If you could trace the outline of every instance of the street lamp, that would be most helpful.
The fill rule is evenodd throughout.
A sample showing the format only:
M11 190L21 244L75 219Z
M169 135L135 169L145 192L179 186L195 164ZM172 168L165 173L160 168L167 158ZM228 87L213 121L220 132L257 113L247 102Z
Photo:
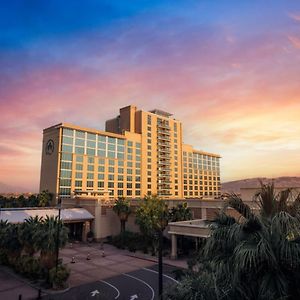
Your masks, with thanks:
M158 243L159 241L158 248L158 289L159 299L162 299L163 291L163 257L162 253L163 247L163 232L166 227L168 224L168 207L166 204L165 209L162 214L158 225Z
M58 214L57 227L56 244L56 276L57 274L58 269L59 253L59 240L60 228L61 212L61 198L58 198L59 202L58 203Z

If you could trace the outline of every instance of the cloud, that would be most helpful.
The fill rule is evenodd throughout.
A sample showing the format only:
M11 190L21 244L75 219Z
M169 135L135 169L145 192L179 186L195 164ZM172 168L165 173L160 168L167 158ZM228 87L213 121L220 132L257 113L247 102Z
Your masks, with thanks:
M295 36L288 36L288 38L290 42L293 46L294 48L299 49L300 49L300 38Z

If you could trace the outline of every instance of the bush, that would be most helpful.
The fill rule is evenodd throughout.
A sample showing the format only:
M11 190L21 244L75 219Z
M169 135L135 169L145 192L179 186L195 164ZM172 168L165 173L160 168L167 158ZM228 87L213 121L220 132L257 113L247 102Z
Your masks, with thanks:
M25 255L24 255L16 259L16 260L13 267L18 272L31 279L38 279L42 277L43 271L39 259L36 258L31 256Z
M0 251L0 265L8 265L9 261L8 263L8 259L6 251L5 252L2 248Z
M52 285L53 288L56 289L63 289L67 287L67 280L69 277L70 273L69 269L65 266L63 265L59 265L56 272L56 267L52 268L49 273L49 280Z

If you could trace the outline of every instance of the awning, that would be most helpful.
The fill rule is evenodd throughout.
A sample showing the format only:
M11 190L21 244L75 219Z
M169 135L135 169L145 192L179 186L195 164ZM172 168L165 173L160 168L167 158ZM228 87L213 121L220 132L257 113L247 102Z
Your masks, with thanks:
M0 220L6 220L10 223L22 223L30 217L34 217L36 216L45 218L47 216L58 216L58 209L56 208L34 209L26 208L20 208L16 209L0 209ZM66 223L71 222L81 222L95 219L94 216L84 208L66 208L61 210L61 220Z

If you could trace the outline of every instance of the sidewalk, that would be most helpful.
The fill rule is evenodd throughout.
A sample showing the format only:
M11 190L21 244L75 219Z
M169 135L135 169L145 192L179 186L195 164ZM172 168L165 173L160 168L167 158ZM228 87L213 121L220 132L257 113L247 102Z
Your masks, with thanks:
M38 295L38 290L30 286L25 282L12 275L10 272L6 272L4 268L0 268L0 299L7 300L17 300L19 299L19 295L22 295L22 300L37 299Z

